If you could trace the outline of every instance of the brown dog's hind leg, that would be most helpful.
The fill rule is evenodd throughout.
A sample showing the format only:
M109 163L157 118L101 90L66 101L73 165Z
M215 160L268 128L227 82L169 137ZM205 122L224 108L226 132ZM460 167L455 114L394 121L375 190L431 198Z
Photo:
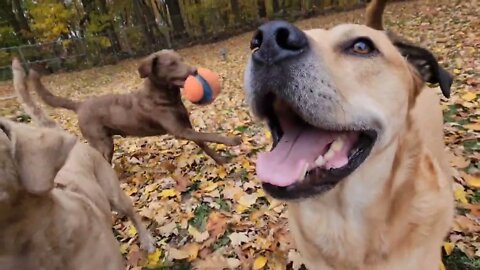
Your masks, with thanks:
M88 124L88 128L82 128L82 123L80 123L80 128L83 135L90 145L102 154L103 157L111 164L112 162L114 146L113 142L113 138L105 131L103 127L98 125L94 125L91 123Z
M214 160L217 164L222 165L226 163L227 162L226 158L223 157L216 152L205 144L204 142L195 142L204 152Z
M143 224L139 215L134 211L132 200L123 191L120 187L118 178L114 170L109 165L109 163L105 162L98 156L99 160L95 161L95 175L113 210L117 211L118 213L127 217L131 220L137 231L142 249L149 252L153 252L155 249L155 240L147 229Z

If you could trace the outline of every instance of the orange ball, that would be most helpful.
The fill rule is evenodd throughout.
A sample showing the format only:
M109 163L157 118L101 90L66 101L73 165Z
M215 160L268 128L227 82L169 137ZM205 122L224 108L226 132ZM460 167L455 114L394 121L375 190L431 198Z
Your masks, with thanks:
M194 76L192 75L187 78L184 84L183 94L186 99L195 104L199 105L203 105L210 104L217 97L221 90L221 85L219 77L216 73L208 69L204 68L198 68L198 73Z

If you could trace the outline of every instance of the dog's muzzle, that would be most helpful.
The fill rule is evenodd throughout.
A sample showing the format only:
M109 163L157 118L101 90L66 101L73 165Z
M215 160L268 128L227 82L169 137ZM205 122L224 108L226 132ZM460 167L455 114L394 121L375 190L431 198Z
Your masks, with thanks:
M247 97L254 113L262 119L266 120L271 131L273 139L273 147L270 152L260 153L257 160L257 175L266 191L278 199L293 199L315 195L328 191L357 168L368 156L376 138L376 133L371 130L360 129L355 125L344 126L336 121L335 112L338 109L334 87L319 57L311 50L309 40L305 33L290 23L282 21L273 21L260 26L251 41L252 55L245 74L245 83L247 90Z

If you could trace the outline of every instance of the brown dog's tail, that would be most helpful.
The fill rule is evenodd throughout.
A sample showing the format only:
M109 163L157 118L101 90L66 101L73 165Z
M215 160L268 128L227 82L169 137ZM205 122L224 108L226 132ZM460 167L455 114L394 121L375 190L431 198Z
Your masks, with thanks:
M39 73L32 69L30 69L29 74L29 79L31 87L34 89L44 102L53 107L59 107L74 111L76 111L80 104L81 103L62 97L53 95L42 83L40 77L41 77Z
M366 25L374 29L380 30L384 30L383 25L383 13L385 9L387 1L388 0L370 0L370 2L367 7L366 10Z
M20 61L16 58L12 59L12 64L13 82L15 91L17 96L21 102L24 109L34 120L38 125L46 127L58 127L55 121L48 117L46 113L33 101L28 89L26 81L26 75Z

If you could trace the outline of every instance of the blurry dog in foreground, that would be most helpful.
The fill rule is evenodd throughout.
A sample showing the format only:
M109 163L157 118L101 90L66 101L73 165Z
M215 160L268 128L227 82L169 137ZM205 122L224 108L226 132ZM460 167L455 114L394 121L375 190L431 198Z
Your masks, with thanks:
M131 200L121 189L115 172L99 152L58 127L55 122L48 118L40 108L33 103L25 84L25 74L19 61L14 59L12 66L15 89L25 109L40 127L17 123L0 118L0 262L0 269L28 270L33 269L68 269L77 270L108 269L117 270L125 268L117 241L112 233L111 209L129 217L137 229L142 248L149 251L154 251L154 240L133 209Z

